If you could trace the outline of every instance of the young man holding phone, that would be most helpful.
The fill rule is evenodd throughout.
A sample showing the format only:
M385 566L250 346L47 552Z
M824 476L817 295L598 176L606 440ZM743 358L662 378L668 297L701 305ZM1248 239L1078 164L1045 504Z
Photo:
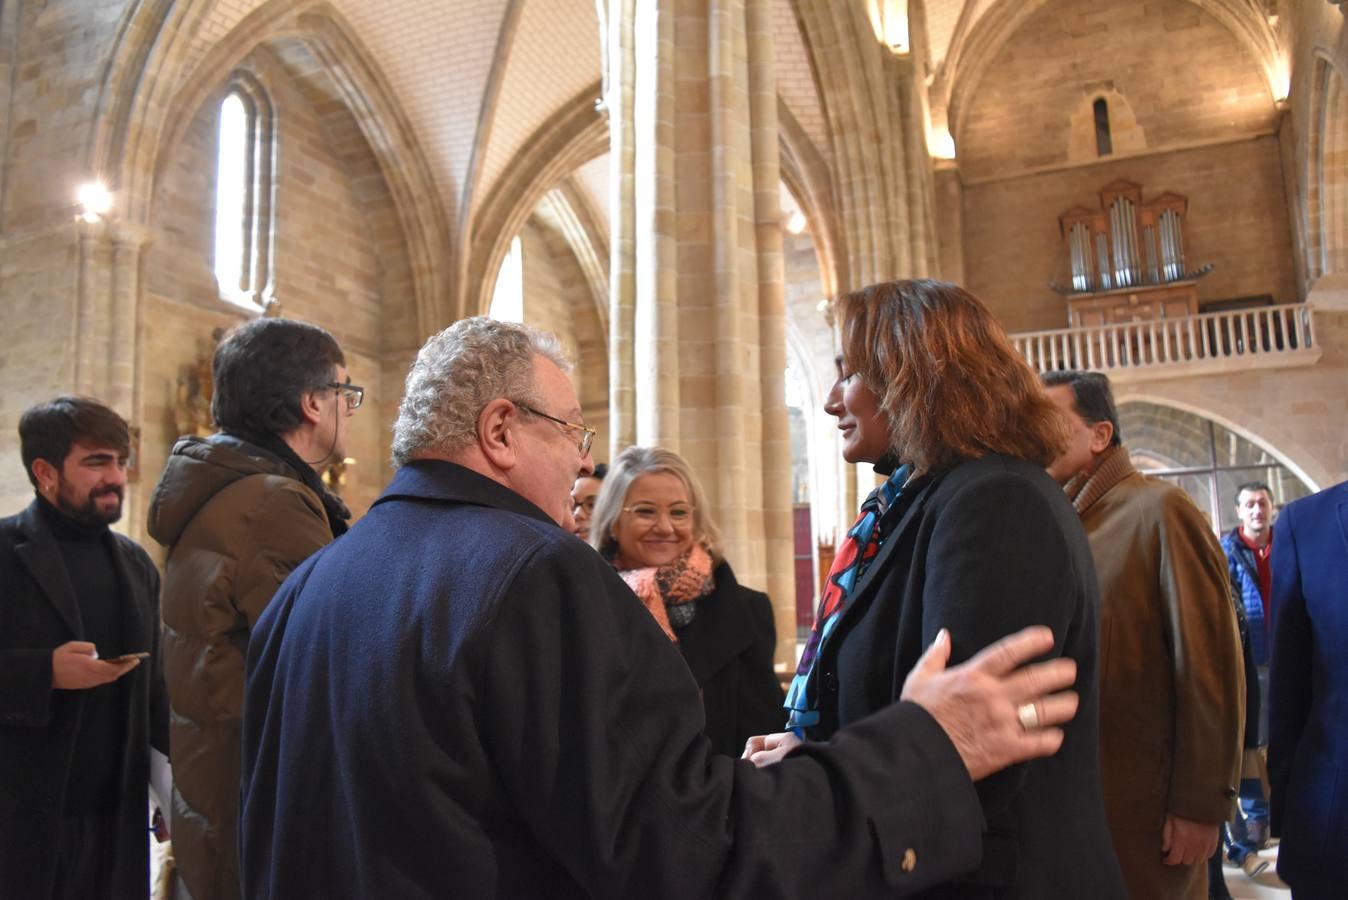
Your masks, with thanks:
M116 412L89 398L61 397L23 412L19 425L22 459L37 496L23 512L0 521L0 712L0 844L0 883L6 896L144 898L148 892L147 790L150 746L167 755L167 703L159 661L159 576L149 557L135 542L107 528L121 516L130 444L128 425Z

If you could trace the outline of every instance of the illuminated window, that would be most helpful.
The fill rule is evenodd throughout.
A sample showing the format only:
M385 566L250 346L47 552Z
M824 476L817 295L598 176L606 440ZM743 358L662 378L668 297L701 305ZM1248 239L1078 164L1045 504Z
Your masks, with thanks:
M215 193L214 270L221 297L252 309L265 308L272 296L271 269L273 222L273 127L271 106L259 84L244 74L237 75L219 107Z
M495 284L489 312L490 316L501 321L519 323L523 323L523 283L521 241L518 235L512 239L509 251L502 261Z

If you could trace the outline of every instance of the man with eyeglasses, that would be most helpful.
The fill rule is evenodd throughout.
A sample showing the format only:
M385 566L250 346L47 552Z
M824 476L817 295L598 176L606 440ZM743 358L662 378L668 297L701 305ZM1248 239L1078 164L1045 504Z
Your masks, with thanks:
M573 524L572 532L583 541L589 541L589 527L594 511L597 498L604 479L608 472L608 464L597 462L592 473L579 476L571 489Z
M349 513L341 500L326 489L318 472L345 456L349 418L363 401L363 389L350 383L342 351L330 333L312 324L264 317L239 326L226 336L214 355L212 413L219 432L205 438L186 436L177 441L154 493L149 514L149 533L169 550L163 589L164 650L174 752L174 851L179 876L194 900L239 899L236 829L245 656L250 632L282 582L303 560L347 530Z
M1046 695L1072 684L1076 667L1062 658L1014 672L1019 664L1050 649L1053 638L1043 628L1014 635L963 666L943 672L951 641L941 637L904 684L905 700L766 769L709 751L696 683L679 652L607 562L572 535L571 483L594 470L587 428L555 338L520 325L473 317L431 337L414 362L394 431L392 484L342 541L316 554L292 574L256 624L248 660L239 838L244 896L251 898L781 897L910 895L978 864L983 818L973 781L1014 762L1055 752L1075 707L1072 695Z

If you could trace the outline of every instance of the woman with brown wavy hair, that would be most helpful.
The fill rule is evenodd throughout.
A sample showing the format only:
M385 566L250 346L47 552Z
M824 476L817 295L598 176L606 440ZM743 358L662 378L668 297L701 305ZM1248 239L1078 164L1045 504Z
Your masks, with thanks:
M1057 639L1053 653L1077 660L1080 706L1058 754L995 775L977 785L987 824L980 867L922 896L972 898L1123 898L1124 888L1108 833L1099 778L1097 673L1098 591L1090 550L1076 513L1044 468L1066 444L1065 426L1039 383L980 300L953 284L915 280L879 284L842 296L835 304L842 334L837 377L824 408L838 419L848 463L871 462L886 481L872 493L840 545L787 701L790 733L751 739L744 754L758 764L772 763L804 741L828 739L840 728L898 700L907 673L943 628L952 636L952 662L965 659L1007 634L1032 624L1048 625ZM1023 708L1022 725L1037 728L1037 709Z

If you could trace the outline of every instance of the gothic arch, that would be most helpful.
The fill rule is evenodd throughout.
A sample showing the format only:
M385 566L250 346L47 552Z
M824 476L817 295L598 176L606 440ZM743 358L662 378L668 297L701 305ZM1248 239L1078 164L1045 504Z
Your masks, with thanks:
M608 336L609 243L602 219L584 192L578 186L573 178L568 177L545 196L556 224L584 274L599 325L603 343L607 351Z
M1313 87L1309 120L1308 146L1311 157L1306 187L1307 263L1309 279L1313 281L1325 273L1348 271L1348 90L1341 75L1329 57L1318 51L1314 57Z
M402 111L371 60L334 8L320 0L271 0L251 13L197 62L187 52L188 37L209 4L200 0L162 0L134 7L124 20L109 71L93 141L94 169L118 188L123 217L139 226L149 224L156 187L193 116L242 59L263 43L297 39L324 66L376 157L401 221L412 270L419 332L426 335L450 321L448 256L452 252L445 216L427 162ZM143 47L134 37L157 34L152 46Z
M937 111L943 109L951 133L958 142L970 102L989 66L1000 50L1023 24L1051 0L993 0L992 4L970 27L955 34L933 85L932 104ZM1238 0L1184 0L1205 11L1231 32L1263 74L1270 91L1270 104L1280 101L1287 95L1288 73L1282 60L1277 34L1258 5Z
M1308 461L1314 457L1298 446L1290 446L1285 440L1282 447L1276 446L1260 435L1286 431L1252 413L1249 407L1234 403L1228 409L1225 404L1207 402L1201 405L1175 398L1132 388L1126 384L1116 384L1116 404L1121 405L1126 403L1143 402L1181 410L1212 421L1261 448L1290 471L1313 491L1330 482L1329 473L1317 464L1301 465L1294 456ZM1128 437L1125 433L1124 440L1126 446Z
M792 114L784 101L778 98L780 176L809 222L820 270L823 292L830 297L837 292L840 281L840 268L846 264L846 256L840 245L836 206L828 167L821 154Z
M474 216L474 227L467 259L467 275L464 285L461 315L485 314L490 305L494 278L513 238L542 199L580 166L609 150L609 136L607 119L595 109L594 99L599 87L595 85L584 90L547 120L526 143L523 149L497 181Z

